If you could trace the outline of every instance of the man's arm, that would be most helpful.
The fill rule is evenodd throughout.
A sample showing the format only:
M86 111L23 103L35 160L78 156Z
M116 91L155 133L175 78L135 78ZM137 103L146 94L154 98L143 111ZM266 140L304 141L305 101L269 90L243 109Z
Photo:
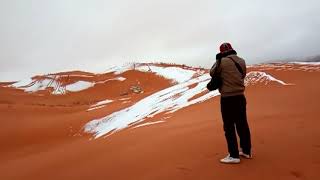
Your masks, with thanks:
M243 73L243 78L247 77L246 76L247 71L246 64L246 63L244 59L242 59L244 63L243 64L243 68L242 66L243 71L244 75Z
M217 64L217 60L211 68L210 71L210 76L213 77L214 75L215 70L216 72Z

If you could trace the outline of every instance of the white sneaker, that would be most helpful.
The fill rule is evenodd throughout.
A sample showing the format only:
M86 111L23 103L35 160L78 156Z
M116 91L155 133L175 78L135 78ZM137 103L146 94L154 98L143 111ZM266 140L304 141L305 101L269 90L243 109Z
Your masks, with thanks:
M234 158L230 156L230 155L229 153L226 157L220 160L221 163L232 164L236 164L240 163L240 158Z
M239 156L241 156L247 159L252 159L252 155L243 153L241 150L239 153Z

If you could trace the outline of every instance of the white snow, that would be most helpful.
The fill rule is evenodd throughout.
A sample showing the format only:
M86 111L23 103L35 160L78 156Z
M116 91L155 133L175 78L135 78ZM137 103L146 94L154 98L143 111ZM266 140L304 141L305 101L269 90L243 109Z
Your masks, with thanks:
M44 90L46 89L48 84L49 84L51 80L47 79L43 79L45 80L35 81L34 84L33 82L31 86L25 88L25 91L28 92L35 92L40 90Z
M53 88L53 90L52 94L64 94L65 92L65 88L60 85L62 84L55 80L58 77L54 76L48 76L44 79L40 80L36 80L28 79L20 81L9 86L9 87L13 87L24 90L25 92L29 92L31 93L36 92L41 90L45 90L47 88Z
M210 76L207 74L190 80L180 84L178 84L153 94L141 100L132 106L113 113L103 118L93 120L85 125L85 132L92 133L94 134L95 138L97 138L107 134L121 130L128 127L134 123L140 122L147 118L163 112L173 112L190 105L204 101L212 97L219 95L218 91L213 91L206 94L198 98L189 101L189 99L202 92L206 91L206 85L210 79ZM188 86L196 84L196 86L190 89Z
M165 122L166 121L155 121L153 122L149 122L138 125L134 127L133 128L133 129L141 127L146 126L157 124Z
M84 90L94 86L95 84L95 83L84 81L78 81L72 84L67 85L66 88L67 91L76 92Z
M52 94L56 95L61 94L65 94L67 90L68 91L73 92L81 91L91 87L94 86L95 83L84 81L78 81L72 84L71 84L64 86L57 80L62 76L58 75L47 75L49 76L44 76L44 78L39 80L34 80L30 78L20 81L11 85L8 86L24 90L25 92L29 92L31 93L47 89L48 88L53 88Z
M123 101L131 99L131 97L126 97L128 98L124 98L118 99L121 101Z
M127 79L123 77L118 77L116 78L115 79L115 80L124 81Z
M104 107L106 106L104 105L99 105L101 106L92 107L87 110L88 111L90 111L103 108Z
M51 79L43 79L45 80L36 81L30 86L25 88L25 91L28 92L36 92L41 90L45 90L48 87L56 87L61 85L55 81Z
M134 69L134 67L135 65L131 63L127 63L129 64L124 64L120 66L115 66L110 68L103 72L104 73L111 73L113 72L115 74L120 74L126 71Z
M103 118L96 119L91 121L84 126L84 131L88 133L93 133L95 138L98 138L102 136L109 135L116 132L128 127L132 126L143 121L148 118L164 112L167 114L172 113L182 108L198 103L205 101L211 98L219 95L218 90L206 93L206 84L210 81L210 76L206 74L195 78L193 78L182 83L174 85L168 88L162 90L142 99L132 106L113 113ZM261 81L262 79L277 82L283 85L288 85L282 81L275 78L263 72L251 72L247 74L246 82L250 84ZM197 98L193 99L191 98L201 93L205 94Z
M174 67L167 67L149 66L140 66L135 69L144 72L152 72L160 76L163 76L164 78L171 79L179 83L181 83L191 79L194 75L196 72L197 71L182 69L184 68Z
M102 108L106 106L106 104L108 104L114 101L112 100L105 99L107 100L100 101L95 104L91 106L90 107L87 111L90 111Z
M123 77L117 77L115 78L109 79L102 81L97 82L96 84L107 83L105 82L112 81L124 81L127 79Z
M26 86L32 83L34 81L30 78L26 78L28 79L24 79L17 82L11 85L8 86L10 87L19 88L23 86Z
M271 81L276 82L282 85L291 85L293 84L289 84L277 79L270 75L264 72L256 71L252 71L248 73L247 74L245 80L245 84L246 86L251 85L258 83L263 83L267 84Z
M320 62L288 62L294 64L307 65L320 65Z
M129 70L135 70L145 72L151 72L156 74L165 78L174 80L176 82L181 83L186 81L190 79L197 73L203 73L203 72L199 70L197 71L184 69L179 67L162 67L153 65L147 66L149 65L133 64L125 64L121 66L116 66L108 69L103 73L109 73L113 72L115 74L120 74L125 72ZM126 79L119 79L121 78L117 79L121 81L122 81Z
M113 103L113 100L109 100L108 99L98 102L94 105L92 106L99 106L111 103L112 101Z

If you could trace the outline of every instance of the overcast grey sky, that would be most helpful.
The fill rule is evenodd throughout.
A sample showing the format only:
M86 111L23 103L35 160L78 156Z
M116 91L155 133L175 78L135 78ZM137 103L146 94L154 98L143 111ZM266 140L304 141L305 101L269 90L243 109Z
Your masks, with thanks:
M230 42L242 57L250 64L279 59L317 55L320 51L320 0L183 0L0 0L0 81L16 80L38 74L78 69L99 72L113 65L134 61L145 62L171 62L209 68L215 59L220 44L224 42Z

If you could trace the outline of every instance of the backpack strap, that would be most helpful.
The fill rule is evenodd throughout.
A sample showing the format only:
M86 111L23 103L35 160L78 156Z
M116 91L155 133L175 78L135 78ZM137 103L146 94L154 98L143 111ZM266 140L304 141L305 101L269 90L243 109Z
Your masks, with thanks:
M237 68L240 73L241 73L243 79L244 77L245 79L245 74L244 74L243 70L239 64L240 63L238 63L231 57L227 57L229 58L233 61Z
M217 65L215 71L214 75L215 74L216 75L220 74L219 71L220 66L221 62L221 59L218 59L217 61Z
M215 64L214 65L210 70L210 72L214 67L214 73L213 71L212 77L215 76L219 75L220 74L219 71L220 66L221 62L221 60L217 59ZM211 71L210 73L211 76Z

